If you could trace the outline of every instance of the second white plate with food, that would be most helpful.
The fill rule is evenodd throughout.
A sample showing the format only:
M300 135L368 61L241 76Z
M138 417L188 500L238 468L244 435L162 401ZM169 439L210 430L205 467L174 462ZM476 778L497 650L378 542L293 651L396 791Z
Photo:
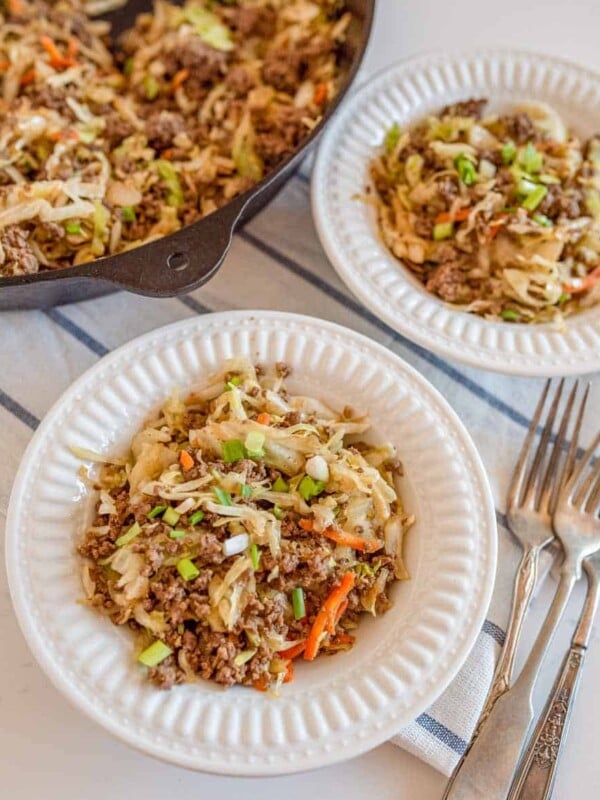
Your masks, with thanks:
M524 131L514 131L514 152L501 152L500 145L508 136L491 137L480 127L477 131L493 143L486 154L484 145L472 148L463 144L464 135L441 130L435 157L441 170L446 159L453 194L442 200L443 208L431 230L400 231L416 208L430 208L424 181L422 197L404 200L399 196L419 182L411 175L398 181L396 198L389 192L390 220L397 212L397 229L386 237L389 244L397 234L397 258L385 244L374 200L376 193L370 166L382 151L386 133L397 138L423 119L456 102L487 98L486 115L515 114L520 105L532 101L550 106L552 119L558 118L583 143L600 130L600 76L576 65L550 57L517 51L493 50L463 54L438 54L423 56L393 65L375 76L346 103L323 137L316 160L312 186L313 212L320 238L332 263L351 290L372 311L394 329L428 349L471 366L520 375L553 375L591 372L600 368L600 305L590 302L600 294L600 261L594 217L600 215L599 177L596 154L589 155L589 164L565 166L571 157L586 159L583 146L563 159L553 131L538 144ZM486 303L491 297L468 291L462 296L437 285L443 279L470 267L468 252L474 253L468 279L476 287L491 251L498 254L501 240L507 244L521 238L513 253L503 253L496 286L509 287L503 303ZM411 141L412 166L430 176L429 156ZM421 265L423 255L414 249L404 255L410 237L416 244L431 241L435 256ZM557 324L562 306L567 311L583 297L588 306ZM476 238L493 240L500 229L500 237L481 255L471 249ZM543 213L552 198L564 188L564 207ZM578 225L595 225L591 244L574 231ZM487 318L460 309L482 299ZM494 176L516 180L504 194ZM557 264L555 246L558 240L578 242L563 248ZM582 197L576 212L567 207L575 192ZM448 265L438 253L441 244L451 251ZM488 187L487 196L475 197L478 188ZM411 272L401 258L415 261ZM533 317L543 318L555 321L526 322ZM436 217L435 203L425 215ZM559 186L561 174L573 173ZM404 171L404 155L397 166ZM432 269L441 262L444 269Z
M7 524L7 563L12 597L22 629L39 663L67 698L121 740L180 766L232 775L280 774L321 766L356 755L386 740L431 705L457 673L480 631L493 586L496 555L495 513L484 470L470 437L444 399L421 376L390 352L357 333L320 320L275 312L225 312L183 322L147 334L101 360L64 394L38 429L24 457L13 490ZM139 662L129 626L117 625L81 601L90 585L81 579L82 561L76 550L91 522L98 495L82 477L81 467L94 452L104 458L127 455L133 437L179 387L182 396L210 385L210 376L221 373L219 386L212 385L203 400L243 386L248 411L256 396L252 373L234 373L223 386L223 370L231 357L272 367L281 361L292 371L285 381L290 394L313 398L354 418L368 413L371 445L390 441L403 465L403 476L395 482L407 512L417 520L408 533L403 557L411 577L391 586L392 608L375 617L361 616L350 651L297 660L293 682L272 681L279 692L260 692L247 686L225 689L206 679L162 690L148 680L148 669ZM193 525L209 526L220 519L215 502L229 506L230 498L220 490L196 499L211 516L202 524L179 495L186 472L186 490L191 492L225 467L216 460L207 476L197 457L212 447L202 413L194 410L197 429L189 455L167 460L155 474L167 469L138 519L119 530L119 539L97 520L95 532L107 552L86 551L94 566L92 595L104 596L109 606L117 591L136 593L153 568L151 553L147 572L130 572L106 557L117 551L145 552L141 540L159 530L177 553L181 542L197 540ZM330 487L319 463L302 467L313 476L297 489L305 501ZM242 447L251 459L269 442L228 439L222 461L240 460ZM155 425L145 442L166 442L180 424L172 401L167 419ZM195 580L203 554L193 549L176 567L183 581ZM259 469L250 490L286 492ZM148 664L175 664L160 644L142 659ZM166 518L165 481L172 484L180 514ZM164 637L161 614L144 617L145 606L134 613L143 625L156 623L159 638ZM344 456L357 467L353 479L367 478L359 449ZM231 427L241 410L222 402L214 419L225 414ZM247 494L238 484L228 484L235 508L240 509ZM123 522L125 497L104 498L104 515L116 501ZM199 604L191 616L203 613L207 588L196 583ZM278 514L289 512L288 498L281 494L263 503L281 502ZM323 638L323 649L348 644L348 638ZM179 673L159 670L153 676L163 685ZM103 588L102 568L112 586L110 598ZM211 673L211 661L206 676L228 681L225 672ZM200 539L207 547L216 537L206 530ZM231 530L231 547L245 534ZM172 568L175 588L186 589ZM115 572L130 573L117 586ZM262 558L268 558L267 541L261 542ZM129 487L141 477L129 472ZM250 426L270 424L265 416ZM364 536L368 531L357 525L354 532ZM303 509L301 497L295 497L296 508ZM177 622L184 634L187 618ZM333 445L323 455L332 459Z

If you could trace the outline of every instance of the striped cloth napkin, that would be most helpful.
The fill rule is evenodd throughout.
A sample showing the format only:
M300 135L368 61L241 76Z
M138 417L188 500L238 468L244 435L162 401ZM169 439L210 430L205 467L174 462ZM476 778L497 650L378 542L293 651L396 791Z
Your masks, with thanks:
M435 704L394 738L394 742L448 775L467 742L486 694L503 635L518 552L506 530L502 507L514 460L541 387L542 381L507 378L448 363L399 336L359 304L341 284L320 247L310 215L308 176L301 171L291 180L279 197L237 236L224 266L207 286L184 298L156 300L120 293L92 301L50 310L0 314L1 359L0 392L0 520L3 528L10 489L20 459L30 437L47 410L74 379L106 353L138 335L165 324L198 314L235 308L276 309L323 317L354 329L382 343L415 367L444 394L470 431L486 464L496 500L500 542L499 573L494 598L486 621L474 649L456 680ZM0 572L0 641L14 632L4 574ZM11 647L7 647L0 665L0 678L16 673Z

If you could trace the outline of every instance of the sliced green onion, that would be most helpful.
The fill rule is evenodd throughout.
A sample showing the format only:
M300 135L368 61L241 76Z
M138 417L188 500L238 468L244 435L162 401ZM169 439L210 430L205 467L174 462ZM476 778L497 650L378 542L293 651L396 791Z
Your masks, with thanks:
M280 492L284 493L289 491L289 486L287 482L280 476L275 480L272 486L272 490L276 492Z
M529 142L521 155L520 161L525 171L531 174L540 172L543 165L543 158L542 153L537 150L533 144L534 143Z
M563 292L558 299L557 304L562 304L566 302L566 301L570 299L570 294Z
M519 194L524 196L528 196L538 188L539 184L536 183L526 178L520 178L517 185L517 190Z
M394 150L400 139L402 132L400 125L398 123L394 123L388 130L385 135L383 143L386 151L390 153Z
M250 431L247 435L244 444L249 457L252 458L263 458L265 454L263 447L265 440L265 436L263 433L256 431Z
M472 161L463 154L459 154L454 160L454 165L458 171L459 177L463 184L470 187L477 179L477 172Z
M306 615L304 592L301 587L295 587L291 592L294 615L295 620L303 619Z
M433 229L433 237L435 241L440 241L452 237L454 230L454 224L450 222L436 224Z
M176 567L178 572L185 581L194 580L200 573L200 572L194 563L188 558L183 558L178 561Z
M316 481L306 474L302 479L299 485L298 490L303 499L307 501L316 496L322 493L325 485L323 481Z
M244 499L248 499L252 497L253 491L251 487L246 484L241 484L240 487L240 493L242 498Z
M125 534L121 535L116 541L115 543L117 547L123 546L129 543L139 535L141 531L141 528L138 522L135 522L128 530Z
M159 85L156 79L153 75L149 74L144 77L144 86L146 97L149 101L153 101L157 96L159 92Z
M539 185L523 200L522 204L523 208L532 211L536 209L547 195L548 191L547 186Z
M163 513L162 519L165 523L173 527L178 523L181 515L172 508L170 507Z
M273 515L277 518L275 519L281 520L285 517L285 513L278 505L274 505L272 511Z
M189 521L190 525L194 526L198 524L204 517L204 513L202 510L198 510L189 517Z
M135 210L133 206L123 206L121 209L121 217L123 221L131 223L136 221L136 215Z
M184 200L184 192L178 175L173 165L168 160L160 159L155 162L158 173L164 184L167 189L167 204L174 207L182 206Z
M148 667L155 667L173 653L172 649L166 644L160 640L156 640L138 656L138 661Z
M260 558L261 554L259 549L256 544L252 544L249 549L252 566L253 570L256 571L259 569Z
M546 215L542 214L532 214L532 218L535 222L543 227L552 227L553 224L551 219L549 219Z
M169 537L174 540L180 539L186 536L186 531L182 530L171 530L169 533Z
M130 75L133 69L134 61L133 57L128 57L125 61L123 67L123 72L126 76Z
M232 500L230 494L225 490L219 487L214 487L213 491L216 498L221 505L228 506L232 506Z
M500 315L503 319L511 321L515 321L520 318L518 313L512 310L507 309L500 312Z
M245 454L244 451L244 447L241 441L237 439L232 439L222 443L222 458L225 463L232 463L243 459Z
M150 519L155 518L167 510L167 505L157 505L151 509L151 511L146 515Z
M501 150L501 156L504 164L511 164L514 160L517 153L517 149L515 143L512 141L507 141L503 146Z
M67 234L76 235L81 233L81 226L80 222L69 222L65 224L65 229Z
M257 652L256 648L242 651L235 656L234 661L234 666L241 666L248 662Z
M233 376L228 382L227 380L226 387L230 390L238 386L242 383L242 378L239 376Z

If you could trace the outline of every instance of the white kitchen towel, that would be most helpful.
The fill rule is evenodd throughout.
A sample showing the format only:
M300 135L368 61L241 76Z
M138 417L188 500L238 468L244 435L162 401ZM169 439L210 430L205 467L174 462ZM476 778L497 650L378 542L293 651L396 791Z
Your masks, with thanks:
M359 304L341 284L320 247L310 215L308 177L298 173L275 201L236 236L230 253L218 274L203 288L186 297L156 300L120 293L78 304L44 311L0 313L0 516L3 528L11 485L20 459L28 441L46 411L71 382L102 355L142 333L171 322L202 313L234 308L277 309L319 316L356 329L390 348L424 374L446 397L473 436L488 470L496 502L500 539L499 578L492 605L476 645L465 666L443 697L393 740L444 773L449 774L468 740L486 693L502 639L511 593L510 585L518 554L504 525L503 503L514 460L543 382L539 380L512 379L451 364L400 337ZM4 572L0 574L0 640L14 633ZM0 676L19 672L10 647L4 648Z

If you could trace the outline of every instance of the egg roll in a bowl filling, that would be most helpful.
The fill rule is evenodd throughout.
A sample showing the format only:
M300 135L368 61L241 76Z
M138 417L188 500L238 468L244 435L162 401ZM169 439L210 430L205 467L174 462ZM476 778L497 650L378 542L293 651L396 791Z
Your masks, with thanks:
M596 305L600 299L600 136L583 140L568 128L557 111L544 103L532 102L514 106L499 114L486 113L487 100L473 99L455 103L405 129L394 123L369 168L375 191L366 198L375 205L381 236L389 249L428 292L455 309L476 314L490 320L517 323L552 323L561 327L566 317Z
M175 231L207 215L256 184L302 144L336 94L343 76L342 59L350 15L339 0L188 0L181 6L157 0L151 10L138 16L133 27L113 41L108 21L93 16L125 3L78 0L4 0L0 5L0 276L22 275L76 265L134 248Z
M382 615L391 605L389 590L393 583L410 578L403 557L405 535L414 519L405 512L396 484L403 469L393 446L366 437L371 425L363 413L349 407L336 411L314 397L290 394L285 385L288 368L283 362L268 370L234 358L184 400L175 391L158 413L147 420L123 458L110 459L77 449L79 458L101 462L98 474L81 469L83 477L98 494L93 520L78 546L86 602L117 625L131 629L137 660L151 682L162 688L203 679L229 686L236 684L274 691L294 678L294 665L352 648L361 617Z

